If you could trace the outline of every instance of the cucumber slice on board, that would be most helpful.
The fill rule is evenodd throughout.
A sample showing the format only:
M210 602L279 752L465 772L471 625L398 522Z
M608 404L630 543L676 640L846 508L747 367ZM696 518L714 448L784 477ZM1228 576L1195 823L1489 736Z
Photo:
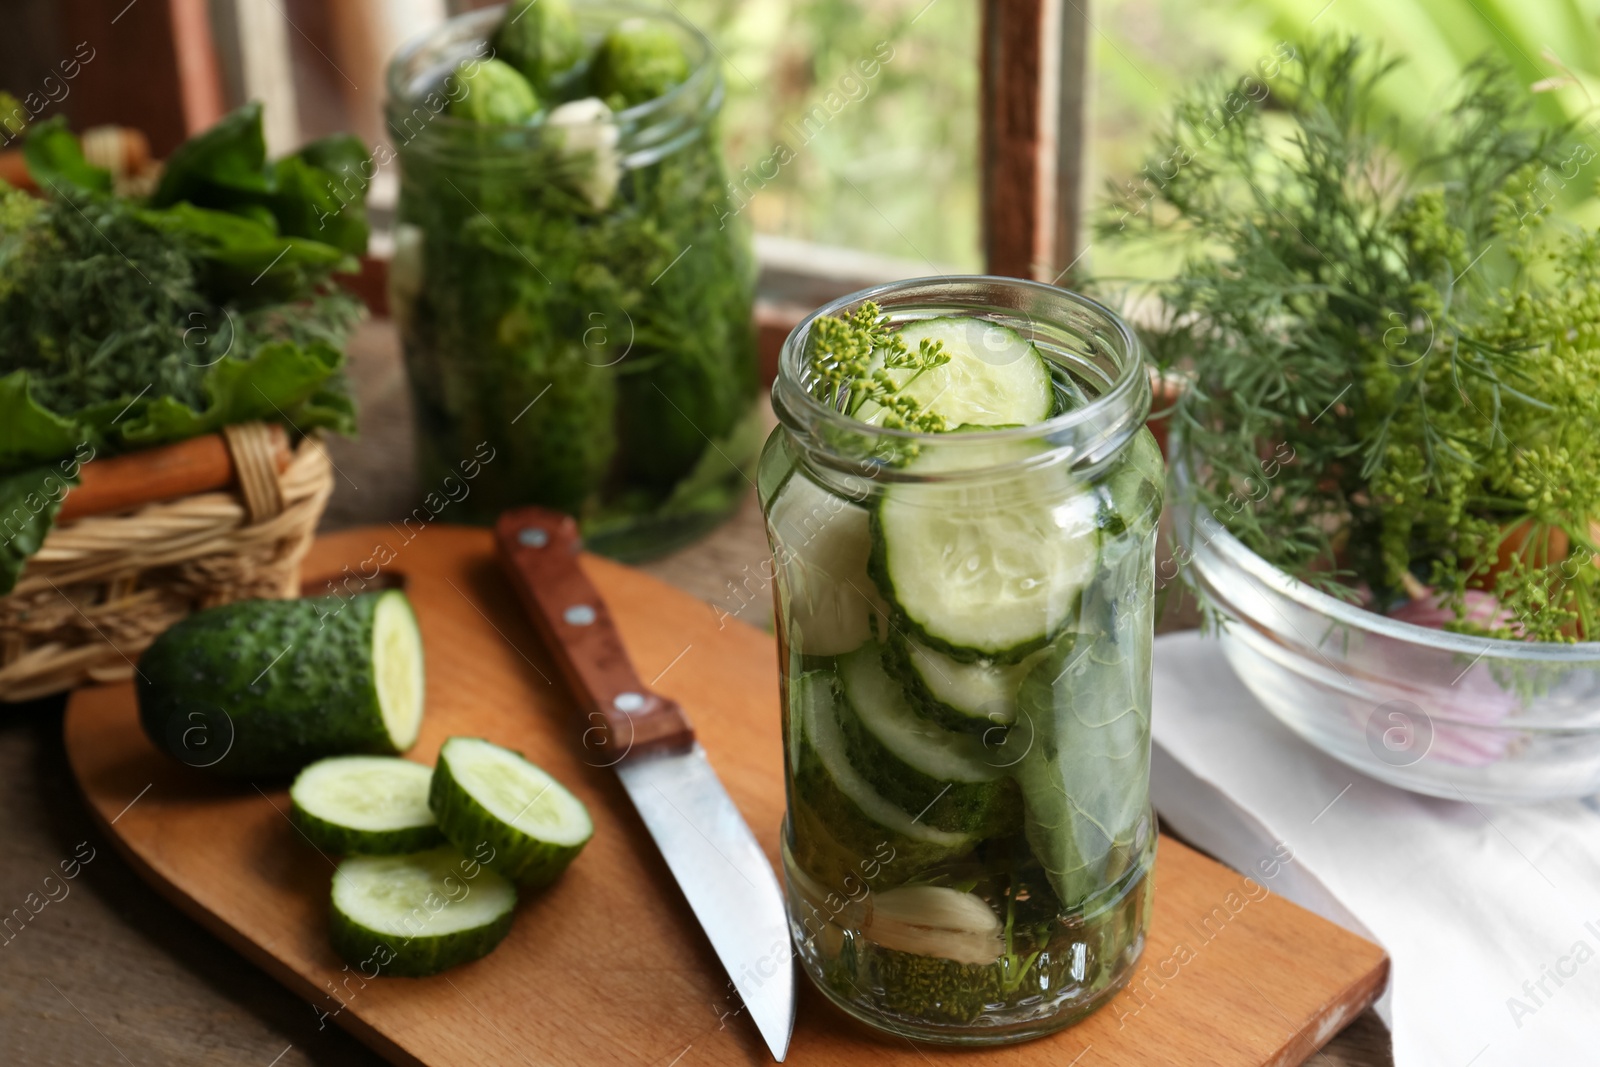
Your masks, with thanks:
M1002 663L1017 663L1048 643L1074 616L1082 591L1097 567L1099 544L1096 515L1100 499L1061 462L1017 467L1038 454L1040 445L1017 442L976 442L959 448L943 445L929 448L907 463L908 472L935 476L952 471L952 479L900 484L887 488L874 515L872 573L906 625L922 643L965 663L987 658Z
M965 664L910 637L897 634L888 646L885 664L906 687L907 694L923 716L945 728L992 739L994 728L1009 726L1016 718L1016 691L1042 650L1013 665L982 659Z
M410 604L399 589L351 597L242 601L197 612L162 633L140 659L137 686L141 723L151 742L185 764L233 777L286 775L321 757L346 754L403 752L416 742L423 714L424 676L421 636Z
M840 659L838 671L846 706L839 710L839 723L851 764L862 779L881 796L915 815L922 824L954 833L982 833L1005 821L1010 783L1005 780L1002 768L991 763L983 739L947 730L919 715L896 680L884 669L882 647L874 643Z
M1049 418L1055 409L1056 393L1048 365L1035 346L1014 329L976 317L943 317L907 323L898 334L912 352L926 339L941 343L950 360L941 366L914 376L910 370L888 370L903 394L914 399L926 410L942 416L950 428L1028 425ZM869 401L854 413L856 418L875 424L882 409Z
M930 826L877 792L852 765L839 723L839 699L831 673L815 670L792 681L789 699L799 704L799 719L803 725L800 754L794 780L794 857L808 873L831 890L848 889L847 877L883 890L903 883L928 867L968 852L977 840L973 835L943 831Z
M446 837L464 852L482 859L486 865L525 887L538 888L552 883L578 854L593 834L593 824L585 805L551 776L517 753L477 738L450 738L441 748L428 800Z
M780 589L788 608L778 614L784 621L788 646L806 655L831 656L851 651L873 637L874 631L886 634L888 609L867 573L871 544L868 510L820 487L802 472L795 469L780 488L769 510Z
M331 898L330 940L335 951L353 967L375 970L385 976L422 977L484 956L503 940L511 927L517 892L508 880L447 846L404 856L360 856L344 859L334 873Z
M433 769L401 758L377 756L340 756L320 760L303 769L290 788L291 819L315 848L336 855L374 855L419 852L445 843L427 800Z

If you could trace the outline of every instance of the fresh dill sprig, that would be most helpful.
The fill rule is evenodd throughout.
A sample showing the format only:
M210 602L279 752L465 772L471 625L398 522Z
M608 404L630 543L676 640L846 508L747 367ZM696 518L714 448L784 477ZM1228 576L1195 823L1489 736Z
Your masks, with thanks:
M812 326L811 371L826 401L855 416L870 404L882 410L873 420L884 427L930 433L944 432L949 429L943 416L928 410L901 391L921 374L947 363L950 358L940 342L924 338L916 350L911 350L876 303L867 300L848 315L820 318Z
M1156 241L1182 264L1174 278L1152 284L1162 317L1143 334L1156 362L1188 383L1171 414L1175 456L1190 472L1199 511L1215 516L1250 549L1302 580L1382 611L1425 582L1454 610L1461 630L1545 640L1600 639L1600 564L1595 561L1600 501L1600 239L1550 219L1547 205L1592 186L1594 149L1532 120L1532 96L1495 63L1473 64L1454 106L1427 131L1404 130L1380 108L1375 87L1394 66L1350 41L1300 47L1272 85L1270 99L1218 125L1217 106L1229 87L1205 85L1181 101L1162 145L1190 146L1176 172L1156 163L1147 201L1116 204L1101 229L1103 239ZM1480 590L1495 596L1502 612L1491 624L1468 621L1468 592Z

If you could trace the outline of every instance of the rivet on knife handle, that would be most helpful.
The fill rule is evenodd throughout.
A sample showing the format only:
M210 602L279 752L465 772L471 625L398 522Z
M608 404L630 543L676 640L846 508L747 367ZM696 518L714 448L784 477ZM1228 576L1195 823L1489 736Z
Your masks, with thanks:
M563 514L539 508L525 508L503 513L494 528L500 556L521 600L591 724L584 734L584 745L601 765L612 765L631 753L688 748L694 741L693 728L677 703L649 691L638 677L624 649L605 603L579 566L578 555L582 547L575 520Z

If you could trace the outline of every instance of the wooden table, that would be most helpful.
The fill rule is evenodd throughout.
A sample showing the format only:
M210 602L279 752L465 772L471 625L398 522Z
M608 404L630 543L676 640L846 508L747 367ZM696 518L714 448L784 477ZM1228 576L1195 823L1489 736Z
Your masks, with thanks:
M61 740L61 699L0 706L0 920L15 908L38 910L24 926L0 930L0 1063L31 1067L98 1065L129 1067L302 1067L313 1064L376 1067L383 1062L331 1024L319 1026L318 1014L188 919L138 879L91 827L67 767ZM409 414L394 335L387 322L365 326L351 349L364 429L362 439L335 445L338 487L324 524L327 529L400 517L418 505L422 494L412 473ZM645 568L744 621L771 627L771 600L758 568L767 551L759 514L749 499L736 517L701 543ZM1388 1067L1388 1032L1369 1011L1311 1061L1321 1067ZM59 880L60 862L89 857L76 880Z

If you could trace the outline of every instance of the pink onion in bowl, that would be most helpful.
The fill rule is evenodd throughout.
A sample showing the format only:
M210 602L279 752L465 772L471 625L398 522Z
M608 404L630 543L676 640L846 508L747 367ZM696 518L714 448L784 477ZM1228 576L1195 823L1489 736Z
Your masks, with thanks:
M1450 687L1451 698L1444 712L1457 722L1433 723L1432 755L1439 760L1465 766L1485 766L1502 757L1516 737L1504 730L1479 730L1473 726L1495 727L1521 708L1517 697L1503 688L1482 663L1470 663ZM1462 620L1489 628L1508 627L1513 633L1521 633L1512 615L1504 609L1496 597L1480 590L1467 590L1464 597L1465 615L1460 617L1441 594L1413 580L1405 584L1412 599L1388 612L1389 617L1406 623L1439 630ZM1398 699L1419 699L1438 707L1439 691L1408 693L1403 685L1392 685ZM1396 677L1404 677L1404 663L1395 663Z
M1496 597L1480 590L1467 590L1464 597L1465 615L1459 621L1455 610L1444 602L1444 596L1422 586L1423 597L1416 596L1387 613L1389 617L1405 622L1434 629L1445 629L1447 625L1460 621L1470 622L1488 629L1509 628L1513 633L1520 634L1520 627L1516 624L1514 616L1504 609Z

